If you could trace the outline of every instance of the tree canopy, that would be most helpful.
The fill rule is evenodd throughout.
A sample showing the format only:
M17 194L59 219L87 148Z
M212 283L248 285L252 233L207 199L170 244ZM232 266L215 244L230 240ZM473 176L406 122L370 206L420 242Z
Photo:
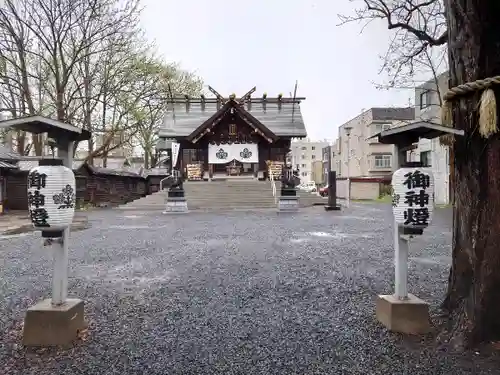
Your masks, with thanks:
M87 160L91 163L95 157L104 157L113 150L120 147L140 145L149 159L153 153L154 136L169 97L168 86L174 94L187 94L194 95L202 93L202 80L194 74L183 70L178 64L168 63L156 54L152 42L145 39L139 22L141 13L140 0L6 0L0 11L0 111L7 117L20 117L30 115L42 115L55 118L89 130L94 135L86 146L88 153ZM15 137L19 153L28 153L32 147L38 156L42 154L45 140L40 136L27 137L23 132L18 132Z

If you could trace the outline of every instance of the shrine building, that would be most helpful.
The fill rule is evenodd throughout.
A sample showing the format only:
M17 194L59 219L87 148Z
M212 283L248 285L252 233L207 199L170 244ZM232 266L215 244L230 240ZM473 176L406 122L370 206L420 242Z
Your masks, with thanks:
M215 98L192 98L188 97L172 99L159 134L157 150L166 150L171 156L171 141L176 140L180 146L179 154L175 168L186 173L188 178L192 180L229 176L251 176L261 179L267 178L269 168L281 169L290 150L292 138L303 138L307 135L299 104L305 97L286 98L281 95L269 99L266 94L258 98L251 97L255 87L239 99L234 94L227 98L223 97L209 86L209 90L214 94Z

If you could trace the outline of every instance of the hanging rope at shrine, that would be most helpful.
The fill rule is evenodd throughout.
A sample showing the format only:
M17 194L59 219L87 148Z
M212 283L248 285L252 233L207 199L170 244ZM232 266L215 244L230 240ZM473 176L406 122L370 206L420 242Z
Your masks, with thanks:
M452 127L452 101L475 92L482 91L481 97L479 103L479 133L483 138L487 138L498 132L497 117L497 106L494 91L490 88L494 85L500 85L500 75L465 83L452 88L447 91L443 97L443 104L441 114L441 124ZM452 146L454 141L454 136L450 134L440 137L440 143L444 145Z

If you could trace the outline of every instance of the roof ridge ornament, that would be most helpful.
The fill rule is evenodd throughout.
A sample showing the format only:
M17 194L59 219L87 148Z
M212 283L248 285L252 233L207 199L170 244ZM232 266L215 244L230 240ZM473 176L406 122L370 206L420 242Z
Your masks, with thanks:
M251 99L251 95L256 91L256 86L255 86L245 94L239 99L239 104L244 104L246 100L247 101Z
M254 86L253 88L246 93L240 98L239 98L237 103L241 105L245 103L247 101L251 100L251 95L256 91L256 87ZM228 100L228 99L226 99L218 92L209 85L208 84L208 88L211 93L215 95L217 99L221 104L225 104ZM230 100L236 101L236 94L232 93L229 97L229 101Z
M209 85L208 84L208 88L210 92L215 95L219 102L220 100L221 104L225 104L226 103L226 99L214 89Z

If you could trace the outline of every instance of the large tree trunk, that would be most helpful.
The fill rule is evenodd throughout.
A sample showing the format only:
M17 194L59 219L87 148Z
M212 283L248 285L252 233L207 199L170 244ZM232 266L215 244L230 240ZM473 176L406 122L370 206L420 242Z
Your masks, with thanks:
M454 223L452 261L448 291L443 307L449 311L451 327L457 343L470 347L482 342L500 339L500 136L496 134L487 139L482 138L478 132L478 103L480 92L453 102L453 118L454 126L465 131L465 137L457 137L454 147L455 191ZM500 75L500 0L447 0L447 18L449 30L449 39L450 85L454 86L479 79ZM500 87L495 87L498 107L500 107Z

